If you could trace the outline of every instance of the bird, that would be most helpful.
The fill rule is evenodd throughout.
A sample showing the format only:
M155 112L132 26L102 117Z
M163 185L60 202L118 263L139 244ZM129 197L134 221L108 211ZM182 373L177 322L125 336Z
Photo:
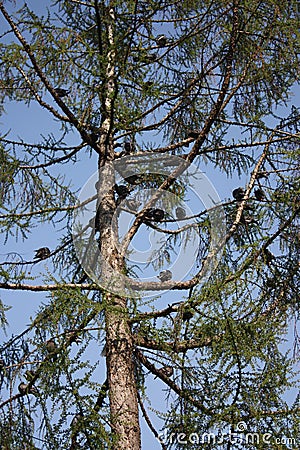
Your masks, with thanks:
M274 260L276 259L275 255L267 248L264 248L262 251L262 256L264 260L264 262L268 265Z
M156 42L159 47L165 47L168 41L167 37L163 34L161 34L156 37Z
M240 220L241 224L248 225L257 223L253 216L249 215L251 214L246 214L246 215L243 213Z
M237 188L232 191L232 195L234 199L238 201L242 201L245 195L245 191L242 187L238 187L240 188Z
M51 253L49 248L47 247L43 247L33 251L35 251L35 254L34 259L45 259L49 257Z
M148 90L152 88L154 84L154 82L150 80L143 82L142 87L143 89Z
M185 308L187 309L184 309L182 316L182 320L185 321L189 321L194 315L194 314L190 308Z
M90 138L93 144L96 144L98 142L100 135L101 134L93 132L90 134Z
M71 343L73 343L73 342L78 345L82 343L83 339L78 333L78 332L68 329L67 328L65 332L66 336Z
M264 201L266 197L264 191L260 188L256 188L258 189L255 189L254 193L255 197L258 201Z
M21 382L18 387L18 389L21 395L31 394L36 395L38 393L37 389L33 386L29 387L29 384L27 384L23 382Z
M52 338L50 338L50 339L46 341L45 346L48 353L52 357L52 361L58 360L57 359L57 346L54 339Z
M176 217L179 220L181 220L185 218L186 216L186 212L184 208L179 206L178 206L175 211Z
M133 150L133 144L132 146L131 142L127 141L124 144L124 152L125 150L126 154L130 154Z
M190 138L197 139L200 133L200 131L198 130L189 130L188 132L188 136L187 134L188 138Z
M79 423L81 422L83 418L83 414L80 412L78 413L76 413L73 418L70 425L71 429L73 428L77 428Z
M120 185L116 184L115 185L114 187L117 194L120 198L124 198L131 193L128 187L124 185Z
M172 278L172 272L169 270L164 270L162 271L161 271L157 277L158 278L159 278L161 282L163 282L170 281Z
M155 53L150 53L144 57L144 61L142 61L146 64L148 64L156 61L157 57L157 54Z
M68 90L61 88L58 87L54 89L55 93L59 96L58 97L62 98L66 96L70 93L70 90Z
M161 209L153 209L152 212L152 216L154 221L160 221L164 219L165 214L163 210Z
M167 377L171 377L173 375L174 371L173 367L169 366L165 366L159 369L158 370L159 374Z
M158 208L150 208L146 210L145 216L144 216L146 220L151 220L156 222L161 221L164 219L165 214L163 210Z
M124 150L121 151L118 156L119 157L127 156L134 152L135 149L132 143L128 141L127 140L124 144Z
M266 172L258 172L257 175L257 177L255 178L259 179L264 178L268 178L268 173Z

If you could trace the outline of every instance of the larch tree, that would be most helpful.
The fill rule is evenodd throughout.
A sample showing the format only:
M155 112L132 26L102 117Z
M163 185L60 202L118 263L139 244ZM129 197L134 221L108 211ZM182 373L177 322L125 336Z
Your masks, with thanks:
M9 335L6 313L10 293L19 292L18 315L26 311L26 292L41 296L40 306L21 334L10 336L1 343L0 376L1 383L0 442L2 449L106 449L140 450L142 420L149 428L160 449L296 448L299 437L299 396L294 395L297 383L295 364L298 354L297 318L299 313L299 159L299 111L291 100L299 74L299 12L296 1L248 0L174 0L58 0L41 4L1 1L1 52L0 81L2 114L11 101L14 116L1 134L1 226L4 248L0 269L2 298L0 323ZM27 106L33 133L36 137L36 112L39 107L49 122L48 131L29 141L18 134L17 116ZM154 385L160 398L160 410L150 403ZM25 244L32 245L32 257L22 257ZM231 177L240 178L239 186L232 186ZM55 248L48 244L47 237L55 239ZM87 169L86 183L78 182ZM16 239L18 251L10 251Z

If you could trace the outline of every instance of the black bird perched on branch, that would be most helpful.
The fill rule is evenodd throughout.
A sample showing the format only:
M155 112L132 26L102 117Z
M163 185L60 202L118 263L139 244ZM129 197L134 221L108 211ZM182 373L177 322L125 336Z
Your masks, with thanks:
M84 415L80 412L78 413L76 413L71 422L70 427L71 429L76 428L78 428L79 423L82 422L83 416Z
M233 196L235 200L240 201L242 201L245 195L245 190L241 187L237 188L232 191L232 196Z
M184 321L188 321L193 318L194 314L192 310L189 308L185 308L182 315L182 320Z
M264 192L261 188L257 188L254 192L255 198L259 201L264 201L266 197Z
M156 41L157 45L160 47L165 47L168 41L167 37L163 34L161 34L157 36Z
M35 395L39 393L38 392L37 389L33 386L29 387L29 385L23 382L21 382L18 387L18 389L21 395L31 394Z
M242 214L240 221L241 224L248 225L257 223L257 222L254 218L254 217L249 214Z
M51 339L47 340L45 344L47 352L51 355L52 361L58 360L57 359L57 346L53 338L49 338Z
M61 88L57 87L59 88L55 88L54 90L59 97L62 98L67 96L70 92L70 90L68 90Z
M158 56L156 53L150 53L143 58L143 62L146 64L151 64L149 63L155 62Z
M188 138L198 139L197 138L199 137L200 131L198 130L189 130L188 132L188 136L187 134Z
M98 133L92 132L90 135L91 140L93 144L96 144L98 141L100 137L100 134Z
M257 178L256 176L257 180L258 180L262 178L268 178L268 173L266 172L258 172L257 174Z
M35 253L34 259L45 259L49 257L51 253L49 248L47 247L43 247L36 250L34 250L36 254Z
M172 278L172 272L169 270L163 270L163 272L162 270L158 276L157 276L160 280L162 282L170 281Z
M127 141L124 144L124 151L127 153L125 154L129 154L132 153L133 149L134 149L132 143Z
M115 184L114 188L118 196L123 199L128 195L130 194L130 191L128 187L124 185L119 185Z
M185 218L186 216L186 212L184 208L179 206L178 206L175 211L176 217L176 218L180 220Z
M268 248L264 248L262 251L262 255L264 262L268 265L277 258L275 256Z
M151 220L156 222L161 221L164 219L165 214L163 210L158 208L150 208L146 211L145 215L145 219L147 220Z
M135 151L134 145L131 142L127 141L124 144L124 150L123 150L119 153L119 157L127 156L131 154Z
M161 209L153 209L152 212L152 216L154 221L160 221L164 219L165 214L163 210Z
M169 366L165 366L163 367L159 369L158 368L158 372L162 375L166 376L167 377L171 377L173 375L174 371L173 367Z

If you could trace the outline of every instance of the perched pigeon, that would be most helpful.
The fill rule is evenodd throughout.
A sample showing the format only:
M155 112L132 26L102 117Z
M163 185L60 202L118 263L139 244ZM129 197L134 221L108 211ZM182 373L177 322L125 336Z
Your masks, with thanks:
M159 275L158 276L158 277L162 283L163 282L170 281L172 278L172 272L169 270L164 270L162 271L161 271Z
M156 41L157 45L160 47L165 47L168 41L167 37L163 34L161 34L157 36Z
M118 185L116 183L114 187L117 194L120 198L124 198L131 193L128 187L124 185Z
M173 375L174 371L173 367L169 366L165 366L161 368L157 371L162 375L167 377L171 377Z
M57 358L57 346L53 338L50 338L50 339L46 341L45 346L47 351L51 356L53 361L55 361Z
M73 428L77 428L79 424L82 420L83 419L83 415L80 411L80 413L76 413L72 420L70 425L71 429Z
M131 142L126 141L124 144L124 150L126 154L129 154L133 152L134 148Z
M37 389L33 386L29 387L29 385L23 382L21 382L18 387L18 389L21 395L31 394L36 395L38 393Z
M100 137L100 134L98 133L93 132L90 134L90 138L93 144L96 144L98 141Z
M58 96L58 97L62 98L66 96L70 93L70 90L68 90L61 88L57 87L59 88L55 88L54 90Z
M35 249L35 254L34 259L45 259L49 257L51 253L49 248L47 247L43 247L36 250Z
M187 309L184 309L182 316L182 320L185 321L189 321L194 315L191 309L189 308L185 308Z
M184 208L179 206L180 207L177 207L175 211L176 217L177 219L181 220L185 218L186 216L186 212Z
M265 200L265 195L264 191L260 188L257 188L254 192L254 194L256 198L258 201L262 201Z
M238 201L242 201L245 195L245 190L243 188L239 187L240 188L237 188L232 191L232 195L234 199Z
M163 220L165 215L164 211L162 209L154 208L150 208L146 211L145 218L145 219L150 220L152 220L156 222Z
M199 137L200 131L198 130L189 130L188 132L188 136L187 134L188 138L198 139L197 138Z

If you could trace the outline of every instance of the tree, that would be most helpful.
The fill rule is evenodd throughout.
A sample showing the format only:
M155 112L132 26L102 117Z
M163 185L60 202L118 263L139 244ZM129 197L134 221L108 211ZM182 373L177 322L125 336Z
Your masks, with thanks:
M143 1L54 0L45 13L32 10L25 3L18 11L12 2L0 2L5 28L1 36L1 90L2 112L10 100L28 106L28 112L36 103L54 119L56 130L31 143L4 133L1 138L1 225L6 246L13 238L30 241L34 227L59 226L60 234L55 250L43 246L30 261L22 259L21 254L8 252L1 265L1 289L44 293L41 307L24 332L2 344L1 375L3 397L1 403L1 447L6 449L27 448L141 449L139 414L144 418L156 438L160 437L147 406L148 380L163 381L170 402L160 413L164 422L161 448L266 448L266 443L281 449L296 441L299 424L299 397L289 402L284 395L297 382L293 368L297 352L291 356L281 344L299 310L299 110L290 103L299 69L299 18L296 1L245 1ZM235 173L241 178L240 188L221 200L199 166L229 179ZM147 260L136 259L134 242L144 242L149 232L159 237ZM76 178L86 164L94 174L78 196ZM201 210L192 193L200 177L207 192L197 192L204 205ZM2 302L1 323L6 328L5 306ZM187 260L187 249L193 249L191 261Z

